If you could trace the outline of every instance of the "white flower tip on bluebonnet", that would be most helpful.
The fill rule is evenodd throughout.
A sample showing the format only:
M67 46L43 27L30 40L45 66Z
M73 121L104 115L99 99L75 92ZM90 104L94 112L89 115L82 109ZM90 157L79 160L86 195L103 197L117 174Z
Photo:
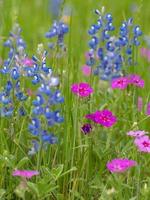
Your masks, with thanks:
M51 77L50 82L50 86L58 86L59 84L59 78L57 77Z
M41 42L40 44L38 44L37 50L37 54L40 55L44 52L44 46Z
M101 13L103 14L105 11L105 6L102 6Z

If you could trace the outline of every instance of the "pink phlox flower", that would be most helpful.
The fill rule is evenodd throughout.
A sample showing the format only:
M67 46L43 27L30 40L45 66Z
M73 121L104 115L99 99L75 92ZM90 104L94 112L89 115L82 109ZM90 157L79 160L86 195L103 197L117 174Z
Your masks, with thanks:
M111 85L112 89L114 89L118 88L122 90L126 88L127 88L127 87L129 83L129 81L127 77L122 77L112 80Z
M84 83L82 82L78 84L76 83L71 86L71 91L75 94L81 97L85 97L89 96L92 92L93 94L93 90L88 83Z
M28 58L24 58L22 61L22 63L24 66L28 66L29 67L33 66L34 62L32 59Z
M150 138L147 136L144 136L136 138L134 142L137 147L139 150L139 151L144 152L150 153Z
M26 170L14 170L12 174L14 176L18 176L30 179L31 177L32 179L32 175L33 176L39 175L39 172L38 171Z
M114 125L117 121L117 118L113 115L111 111L107 110L103 110L101 111L97 111L94 113L89 114L85 116L86 118L91 120L98 124L100 124L106 127L110 127Z
M130 131L126 134L129 136L134 137L140 137L145 135L146 133L147 135L147 132L140 130L136 130L138 131Z
M144 86L144 82L143 78L142 80L140 76L135 74L132 74L128 76L129 82L131 84L135 85L135 86L143 88Z
M119 173L123 172L132 167L137 165L136 161L127 159L125 158L126 159L119 158L115 158L117 159L114 159L111 161L106 164L108 165L106 165L108 170L113 173Z
M85 76L90 76L92 71L91 67L87 65L85 65L82 67L82 71Z

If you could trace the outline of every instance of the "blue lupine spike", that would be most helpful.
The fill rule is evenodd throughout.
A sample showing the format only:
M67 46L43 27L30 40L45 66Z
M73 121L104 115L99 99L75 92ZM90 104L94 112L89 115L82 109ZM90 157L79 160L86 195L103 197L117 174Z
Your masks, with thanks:
M133 32L136 38L137 37L138 37L142 35L142 32L139 26L135 26Z
M11 117L13 113L14 109L14 108L10 106L11 107L6 107L0 108L0 115L3 117Z
M4 46L11 48L12 46L12 42L9 38L5 43L4 41Z
M7 83L5 87L5 90L6 92L10 92L12 90L13 86L12 82L11 81L7 81Z
M40 76L37 74L36 73L33 77L34 79L32 81L33 84L36 84L40 82Z
M37 94L39 95L36 95L36 100L35 100L32 102L34 106L42 106L40 105L44 104L44 99L42 95L41 94Z
M41 115L45 112L44 111L43 107L39 106L38 106L34 108L32 112L34 115Z
M11 76L14 80L17 80L20 76L20 75L17 69L14 68L12 71Z
M25 116L26 114L26 112L23 106L19 108L19 115L21 116Z
M108 22L112 22L113 18L111 14L106 14L105 18Z
M17 94L15 94L18 100L23 101L25 101L28 97L23 94L23 92L19 91L17 92L15 93Z

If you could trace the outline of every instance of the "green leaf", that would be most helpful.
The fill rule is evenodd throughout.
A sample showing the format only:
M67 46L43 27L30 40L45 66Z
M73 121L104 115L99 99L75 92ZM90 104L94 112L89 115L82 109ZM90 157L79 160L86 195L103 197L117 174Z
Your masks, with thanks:
M63 171L64 165L60 165L56 168L53 168L51 171L51 175L55 181L60 177Z
M27 184L30 190L35 193L38 198L40 195L40 193L38 187L35 183L29 182L27 182Z
M2 199L4 196L6 192L5 190L1 188L0 191L0 199L2 200Z
M29 161L29 158L27 157L23 157L25 158L22 158L16 166L16 168L20 168Z

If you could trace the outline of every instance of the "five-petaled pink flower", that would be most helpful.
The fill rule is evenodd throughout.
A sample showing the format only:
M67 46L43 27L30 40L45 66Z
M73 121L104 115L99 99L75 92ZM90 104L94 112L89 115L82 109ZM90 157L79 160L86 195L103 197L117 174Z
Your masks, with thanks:
M129 83L129 81L127 77L122 77L112 80L111 86L113 90L114 89L118 88L122 90L126 88L127 88L127 87Z
M147 136L144 136L136 138L134 142L137 147L139 150L139 151L144 152L150 153L150 138Z
M106 164L108 165L106 165L108 170L113 173L119 173L123 172L132 167L137 165L136 161L127 159L125 158L126 159L121 158L117 158L115 159L114 159L111 161Z
M31 176L39 175L39 172L38 171L26 170L14 170L12 174L14 176L18 176L30 179L31 178L33 177Z
M131 84L135 85L135 86L143 88L144 86L144 82L143 78L142 80L140 76L135 74L132 74L128 76L129 82Z
M134 137L140 137L145 135L146 133L147 135L147 132L139 130L135 131L130 131L126 134L129 136Z
M94 113L88 114L85 116L86 118L91 120L98 124L100 124L106 127L110 127L114 125L117 121L117 118L113 115L111 111L107 110L103 110L101 111L97 111Z
M82 82L78 84L76 83L71 86L71 88L72 92L81 97L86 97L90 95L92 92L93 94L93 90L88 83L87 83Z

